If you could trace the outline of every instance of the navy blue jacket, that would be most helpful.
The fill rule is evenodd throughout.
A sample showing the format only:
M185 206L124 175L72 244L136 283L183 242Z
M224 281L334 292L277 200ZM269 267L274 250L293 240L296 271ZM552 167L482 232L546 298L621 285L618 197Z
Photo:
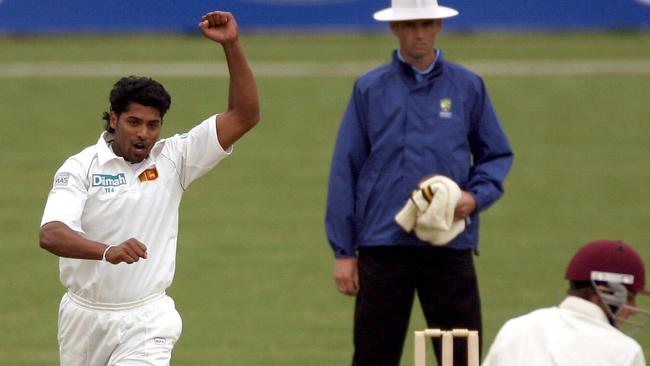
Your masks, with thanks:
M399 211L421 179L432 174L442 174L454 180L462 190L468 191L476 200L477 208L471 216L466 230L451 242L447 247L478 250L478 212L486 209L503 194L503 182L512 164L513 154L510 145L494 111L482 79L472 72L458 65L445 61L440 52L433 70L422 82L416 82L412 68L398 58L394 51L392 62L370 71L357 80L340 126L332 160L329 182L325 225L328 239L337 258L356 256L358 246L403 245L431 245L416 238L414 234L404 232L394 220L394 215Z

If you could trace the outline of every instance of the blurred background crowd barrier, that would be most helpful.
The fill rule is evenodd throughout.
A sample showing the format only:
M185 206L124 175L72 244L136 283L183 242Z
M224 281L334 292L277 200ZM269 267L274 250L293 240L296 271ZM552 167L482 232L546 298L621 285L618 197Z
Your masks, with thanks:
M195 29L197 14L216 9L224 9L235 13L241 26L248 31L369 31L384 30L385 26L372 20L371 13L389 6L389 0L221 0L214 1L196 0L177 1L173 0L76 0L54 1L30 0L0 0L0 33L37 34L88 32L92 33L141 32L183 32ZM464 0L443 0L439 2L460 10L461 16L447 22L448 29L463 31L485 30L512 31L586 30L617 29L625 30L650 28L650 0L510 0L488 1Z

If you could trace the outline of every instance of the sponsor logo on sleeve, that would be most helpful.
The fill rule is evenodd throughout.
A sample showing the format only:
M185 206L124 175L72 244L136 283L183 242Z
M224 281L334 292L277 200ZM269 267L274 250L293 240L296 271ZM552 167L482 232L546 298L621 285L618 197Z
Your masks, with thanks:
M54 181L54 187L63 187L68 185L71 173L67 172L61 172L56 175Z

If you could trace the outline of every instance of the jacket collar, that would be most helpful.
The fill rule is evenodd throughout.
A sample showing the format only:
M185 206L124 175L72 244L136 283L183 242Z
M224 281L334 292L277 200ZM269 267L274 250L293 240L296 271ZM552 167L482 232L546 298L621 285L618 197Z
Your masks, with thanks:
M442 51L438 52L437 58L436 58L433 70L426 76L426 81L420 83L416 83L414 72L411 65L403 61L398 57L397 50L394 50L392 54L392 67L397 70L401 77L409 86L413 86L426 85L433 81L434 79L442 73L444 65L444 60Z

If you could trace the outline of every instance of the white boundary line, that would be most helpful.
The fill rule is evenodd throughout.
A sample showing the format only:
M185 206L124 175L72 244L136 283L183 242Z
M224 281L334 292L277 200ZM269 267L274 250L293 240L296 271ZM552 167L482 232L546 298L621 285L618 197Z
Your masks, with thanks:
M26 62L24 63L0 63L0 77L5 78L73 77L85 78L90 77L119 77L125 75L147 75L169 77L224 77L228 75L225 63L197 63L187 62L165 63L108 63L94 62L78 63L56 62ZM550 60L532 61L468 61L461 64L483 76L569 76L592 75L643 75L650 74L650 60L581 60L559 61ZM378 63L360 62L320 63L303 63L262 62L251 64L256 77L356 77L379 65Z

